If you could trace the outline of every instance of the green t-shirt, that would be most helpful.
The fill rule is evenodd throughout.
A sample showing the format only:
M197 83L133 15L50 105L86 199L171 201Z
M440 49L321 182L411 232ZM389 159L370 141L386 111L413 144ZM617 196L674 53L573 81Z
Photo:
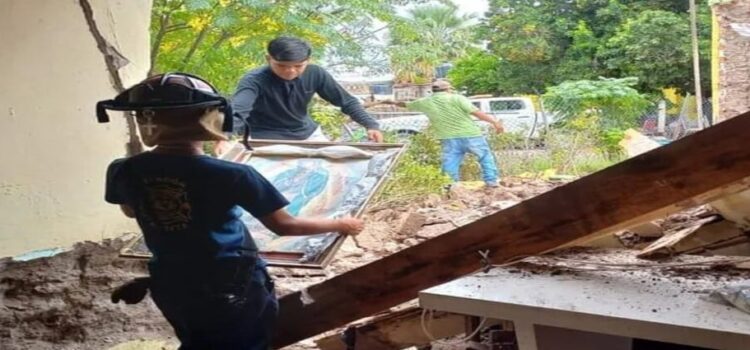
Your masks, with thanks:
M422 98L406 104L407 108L412 111L417 111L425 114L429 118L431 130L438 139L444 139L470 137L476 137L482 135L479 127L472 118L471 113L479 110L466 97L456 94L445 92L437 92L430 96Z

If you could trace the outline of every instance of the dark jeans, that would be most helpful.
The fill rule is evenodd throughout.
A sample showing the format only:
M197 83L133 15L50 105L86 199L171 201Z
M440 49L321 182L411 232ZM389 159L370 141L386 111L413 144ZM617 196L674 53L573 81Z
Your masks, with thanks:
M208 267L188 268L184 266L151 266L151 297L174 329L177 336L181 342L180 350L251 350L270 349L270 344L278 309L278 305L274 292L273 285L262 259L225 261Z

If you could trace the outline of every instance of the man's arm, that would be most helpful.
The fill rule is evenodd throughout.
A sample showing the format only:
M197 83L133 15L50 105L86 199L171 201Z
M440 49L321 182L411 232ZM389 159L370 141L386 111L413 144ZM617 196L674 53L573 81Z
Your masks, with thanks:
M471 114L479 119L488 123L493 126L493 127L497 133L501 133L505 131L504 130L502 123L494 118L488 114L479 110L477 110L471 113Z
M318 77L321 81L317 91L321 98L338 107L340 107L342 112L347 115L353 120L367 129L370 140L377 142L382 142L383 138L382 134L379 130L379 123L369 115L357 99L352 96L347 92L335 81L331 75L322 68L318 68Z
M234 132L241 135L244 130L245 126L244 120L248 119L259 93L259 85L255 77L251 75L247 75L240 80L237 89L232 98L232 107L234 120ZM240 118L243 120L236 120Z
M493 127L498 134L504 132L503 126L501 122L497 120L492 116L480 110L467 98L463 96L459 95L455 95L454 99L465 112L470 114L476 117L481 120L486 122L493 126Z
M403 108L408 108L406 102L399 102L391 100L385 100L380 102L383 104L388 104L397 106Z
M355 235L362 231L364 224L362 220L350 217L338 219L308 218L295 217L291 215L284 209L279 209L259 219L265 226L278 235L283 236L294 236L309 235L330 232L338 232L345 235Z

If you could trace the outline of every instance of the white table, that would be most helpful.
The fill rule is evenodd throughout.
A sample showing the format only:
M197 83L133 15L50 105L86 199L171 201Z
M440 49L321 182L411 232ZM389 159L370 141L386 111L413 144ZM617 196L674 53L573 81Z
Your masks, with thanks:
M637 338L719 349L750 350L750 315L732 307L702 300L706 292L728 283L750 283L747 275L726 278L713 276L668 277L652 271L582 271L553 274L546 272L531 273L526 270L507 267L462 278L421 292L419 298L422 308L466 315L513 321L520 350L534 350L545 348L536 333L540 325L631 338ZM612 346L608 350L624 347Z

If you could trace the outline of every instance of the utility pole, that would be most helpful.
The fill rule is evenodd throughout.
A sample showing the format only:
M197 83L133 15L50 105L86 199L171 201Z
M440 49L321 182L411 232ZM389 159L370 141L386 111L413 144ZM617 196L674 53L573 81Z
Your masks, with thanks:
M659 101L658 106L657 132L660 136L664 136L664 135L666 131L666 101L663 99Z
M694 79L696 107L698 122L698 129L704 129L703 106L700 78L699 46L698 41L697 24L697 20L695 0L689 0L689 7L691 22L691 36L692 42Z

